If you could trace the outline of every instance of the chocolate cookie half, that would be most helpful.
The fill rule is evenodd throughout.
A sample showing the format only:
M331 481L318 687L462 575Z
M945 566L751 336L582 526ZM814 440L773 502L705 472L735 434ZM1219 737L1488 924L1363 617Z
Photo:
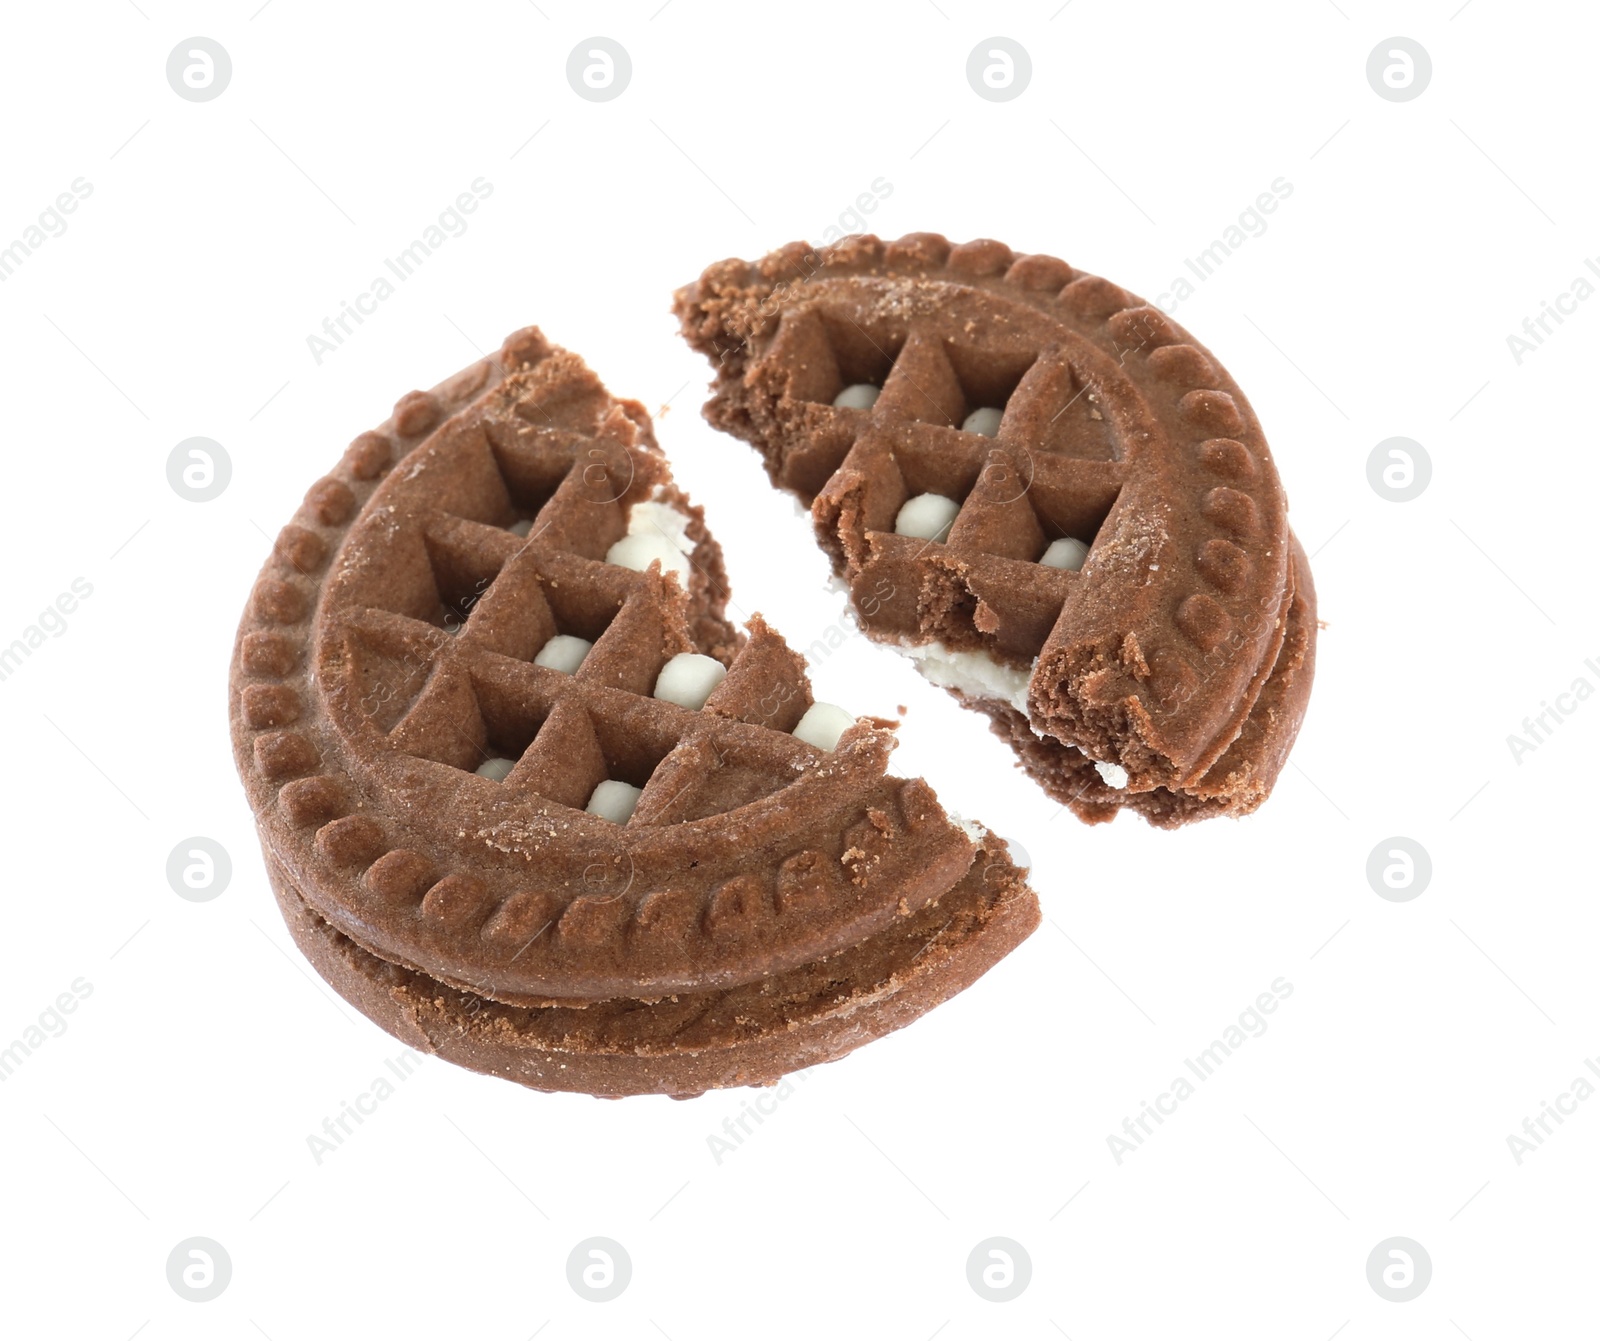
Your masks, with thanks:
M731 259L711 266L674 301L686 340L716 363L709 422L759 447L771 479L810 506L818 536L866 632L914 658L921 672L988 716L1032 776L1085 820L1104 820L1129 807L1161 827L1258 808L1270 791L1302 722L1312 680L1316 618L1309 564L1288 528L1286 503L1263 432L1241 391L1210 353L1154 306L1050 256L1017 254L990 239L955 246L931 233L888 242L862 235L821 250L794 243L754 263Z
M514 1006L453 987L369 953L315 912L269 861L269 876L293 938L320 975L367 1016L413 1048L538 1089L586 1092L605 1098L652 1092L686 1098L713 1088L768 1084L790 1071L833 1060L907 1023L966 987L1030 934L1039 921L1037 901L998 839L981 835L978 856L960 881L940 898L845 951L737 987L684 992L656 1001L613 999L584 1006Z
M769 1083L790 1069L839 1056L958 991L1032 931L1037 902L990 833L948 818L925 783L888 776L889 724L813 702L802 659L756 616L743 634L726 621L723 559L698 510L675 485L641 406L613 398L581 361L529 329L431 392L405 396L386 425L355 440L337 469L314 486L257 580L237 640L230 691L234 746L276 893L298 943L334 986L374 1020L415 1045L535 1087L607 1094L697 1092L713 1085Z

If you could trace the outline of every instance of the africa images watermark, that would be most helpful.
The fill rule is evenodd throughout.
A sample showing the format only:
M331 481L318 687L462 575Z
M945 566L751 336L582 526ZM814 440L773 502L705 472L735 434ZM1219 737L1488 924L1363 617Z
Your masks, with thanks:
M1157 295L1154 304L1169 315L1197 291L1197 286L1212 277L1230 256L1252 238L1262 236L1268 230L1268 219L1293 193L1294 185L1280 175L1270 183L1270 189L1259 193L1252 204L1239 213L1235 222L1228 224L1214 241L1191 258L1184 258L1184 266L1195 278L1180 274L1170 281L1169 288Z
M80 176L70 182L69 189L58 194L53 203L39 213L35 222L22 229L18 237L0 249L0 283L7 281L31 254L51 239L64 235L68 228L66 216L75 212L80 204L93 193L93 183Z
M1520 366L1527 355L1538 351L1567 317L1577 314L1580 305L1596 293L1596 283L1580 273L1552 300L1541 300L1539 313L1523 319L1520 333L1514 332L1507 335L1506 344L1516 365ZM1585 257L1582 264L1600 281L1600 263L1595 258Z
M1515 763L1520 767L1526 755L1536 752L1595 692L1595 685L1586 675L1578 674L1566 689L1554 695L1554 702L1542 699L1540 712L1524 718L1521 724L1522 731L1508 733L1506 742ZM1593 657L1584 661L1584 668L1600 680L1600 666Z
M1158 1127L1177 1112L1179 1104L1193 1096L1198 1086L1213 1077L1227 1059L1250 1039L1264 1035L1269 1027L1265 1016L1273 1014L1294 991L1294 985L1281 975L1272 981L1267 991L1261 992L1211 1044L1192 1058L1184 1058L1183 1066L1194 1079L1180 1073L1153 1101L1141 1100L1137 1117L1124 1117L1121 1133L1111 1132L1106 1138L1108 1148L1118 1166L1153 1134L1152 1123Z
M494 192L493 184L481 175L431 222L422 229L420 235L394 256L385 258L383 264L394 278L381 274L351 300L343 301L338 313L323 320L320 332L306 336L307 347L319 367L326 356L338 350L360 325L397 291L397 285L411 279L427 259L451 238L463 235L469 227L467 218Z
M15 1070L30 1056L52 1038L58 1038L67 1031L68 1023L65 1017L75 1012L81 1003L93 994L93 984L83 977L78 977L69 985L70 989L59 993L52 1004L39 1013L36 1022L27 1025L10 1044L0 1049L0 1082L10 1079Z
M1542 1100L1536 1117L1524 1117L1520 1134L1514 1132L1505 1137L1508 1149L1515 1163L1520 1167L1526 1157L1538 1151L1557 1128L1578 1111L1578 1105L1596 1094L1596 1082L1580 1074L1553 1101ZM1583 1066L1600 1081L1600 1058L1583 1058Z
M315 1164L320 1166L326 1157L337 1151L359 1126L377 1112L380 1104L394 1096L399 1086L411 1078L424 1057L407 1047L394 1057L385 1060L384 1065L394 1079L379 1074L354 1100L342 1100L337 1112L323 1121L320 1133L314 1132L307 1135L306 1144Z
M824 230L819 245L826 247L865 230L867 222L865 216L875 212L881 203L893 193L894 184L880 175L871 182L869 191L859 193L852 204L840 213L835 221Z
M60 638L68 629L67 617L77 612L80 602L93 594L94 588L85 578L77 577L70 582L70 590L61 592L9 645L0 645L0 681L9 680L34 652L46 644L47 637Z
M809 1079L809 1071L803 1070L784 1077L776 1086L741 1102L738 1114L724 1118L719 1132L712 1132L706 1136L707 1146L715 1164L719 1166L729 1156L737 1151L752 1134L752 1126L759 1127L769 1117L776 1113L780 1103L790 1098L796 1093L795 1080L805 1081Z

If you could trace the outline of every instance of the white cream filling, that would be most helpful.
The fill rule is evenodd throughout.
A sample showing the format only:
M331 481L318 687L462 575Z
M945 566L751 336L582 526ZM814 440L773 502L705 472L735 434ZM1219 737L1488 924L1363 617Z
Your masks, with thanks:
M961 424L962 431L981 435L992 438L997 435L1003 416L1003 409L992 407L982 407L972 411Z
M634 503L629 510L628 529L631 534L660 532L669 538L679 550L686 554L693 552L694 543L687 534L692 519L669 504L651 500Z
M680 653L669 659L658 674L653 693L654 697L691 710L699 711L727 674L727 669L713 658L697 653Z
M592 642L572 635L556 634L544 644L534 658L535 665L571 675L575 673L593 646Z
M1102 761L1094 761L1094 765L1102 780L1107 785L1116 789L1123 789L1127 787L1129 780L1129 774L1123 766L1112 762Z
M871 384L861 383L845 387L834 398L833 405L840 408L869 409L875 404L881 393L881 388Z
M603 780L596 786L586 807L586 812L616 824L625 825L633 815L643 790L618 780Z
M972 698L996 699L1007 703L1023 715L1028 716L1028 688L1035 662L1025 670L1004 666L984 651L955 651L936 641L919 645L893 644L898 651L912 659L920 673L933 684L954 689Z
M792 734L816 748L830 752L835 750L844 732L854 725L856 718L846 710L836 705L823 702L814 702L805 712L794 728Z
M649 500L632 504L628 514L628 534L608 549L605 561L639 571L645 571L652 561L660 562L664 571L676 571L686 588L689 583L694 542L688 535L689 517L668 504Z
M954 499L934 493L924 493L908 499L898 511L894 526L895 534L933 541L944 541L960 511L960 504Z
M1004 666L984 651L953 651L939 641L919 645L892 644L898 651L912 659L920 673L933 684L957 690L968 697L1006 702L1028 720L1029 729L1041 740L1051 740L1033 725L1028 703L1028 688L1037 659L1025 670ZM1126 789L1130 779L1126 769L1116 762L1092 761L1103 782L1114 789ZM957 823L967 828L966 823L952 814Z
M986 827L979 822L966 819L959 812L947 807L946 814L949 820L964 831L971 842L976 846L982 842L987 832Z

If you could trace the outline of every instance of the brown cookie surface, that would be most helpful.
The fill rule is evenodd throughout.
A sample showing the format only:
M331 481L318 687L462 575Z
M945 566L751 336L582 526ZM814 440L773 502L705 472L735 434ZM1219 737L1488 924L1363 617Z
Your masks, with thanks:
M1037 902L1000 842L989 836L963 878L935 903L833 956L736 988L679 993L653 1002L614 1000L587 1005L512 1006L462 990L373 956L318 915L270 861L268 874L294 940L322 977L369 1018L410 1046L480 1072L497 1075L539 1090L574 1091L605 1097L652 1093L688 1098L713 1088L772 1084L788 1072L842 1057L864 1043L903 1026L971 984L1032 932L1040 921Z
M523 1010L650 1009L670 995L757 985L891 932L949 893L971 872L976 848L967 830L947 819L927 785L886 775L892 732L872 718L817 735L804 664L757 615L743 636L726 620L723 559L700 514L675 485L640 405L614 400L583 363L530 329L432 392L407 395L384 426L355 440L340 467L313 487L258 578L237 639L230 694L235 752L275 884L363 954L433 986Z
M1253 810L1267 795L1299 727L1310 687L1316 615L1308 566L1292 541L1283 492L1260 426L1241 391L1213 356L1161 312L1106 281L1047 256L1019 256L989 239L955 246L935 234L915 234L890 243L864 235L819 252L797 243L756 262L721 261L675 297L684 336L717 364L708 420L759 447L772 480L810 505L819 538L869 635L913 654L924 673L990 715L1029 771L1085 818L1108 818L1124 806L1161 825Z

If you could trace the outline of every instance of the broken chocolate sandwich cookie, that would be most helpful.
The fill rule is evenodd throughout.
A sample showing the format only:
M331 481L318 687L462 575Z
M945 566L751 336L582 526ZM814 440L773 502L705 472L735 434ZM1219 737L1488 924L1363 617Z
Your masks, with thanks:
M700 512L675 484L642 406L612 397L583 362L530 328L432 391L407 394L384 425L358 437L281 532L251 594L235 646L229 698L235 757L255 816L272 887L294 939L319 972L360 1011L412 1046L540 1090L688 1096L714 1087L771 1083L788 1071L838 1057L910 1021L973 982L1038 925L1037 901L999 838L945 814L927 783L889 776L890 726L813 700L803 662L757 615L743 632L727 620L723 557Z
M1267 797L1301 725L1312 682L1317 611L1308 560L1288 527L1286 500L1262 429L1242 392L1212 355L1165 314L1113 284L1047 255L1019 255L991 239L955 245L932 233L886 242L866 234L820 250L794 243L758 261L719 261L675 296L683 335L716 366L708 421L759 448L771 480L810 508L817 536L866 633L914 659L923 674L987 716L1033 778L1085 820L1105 820L1128 807L1160 827L1255 810Z

